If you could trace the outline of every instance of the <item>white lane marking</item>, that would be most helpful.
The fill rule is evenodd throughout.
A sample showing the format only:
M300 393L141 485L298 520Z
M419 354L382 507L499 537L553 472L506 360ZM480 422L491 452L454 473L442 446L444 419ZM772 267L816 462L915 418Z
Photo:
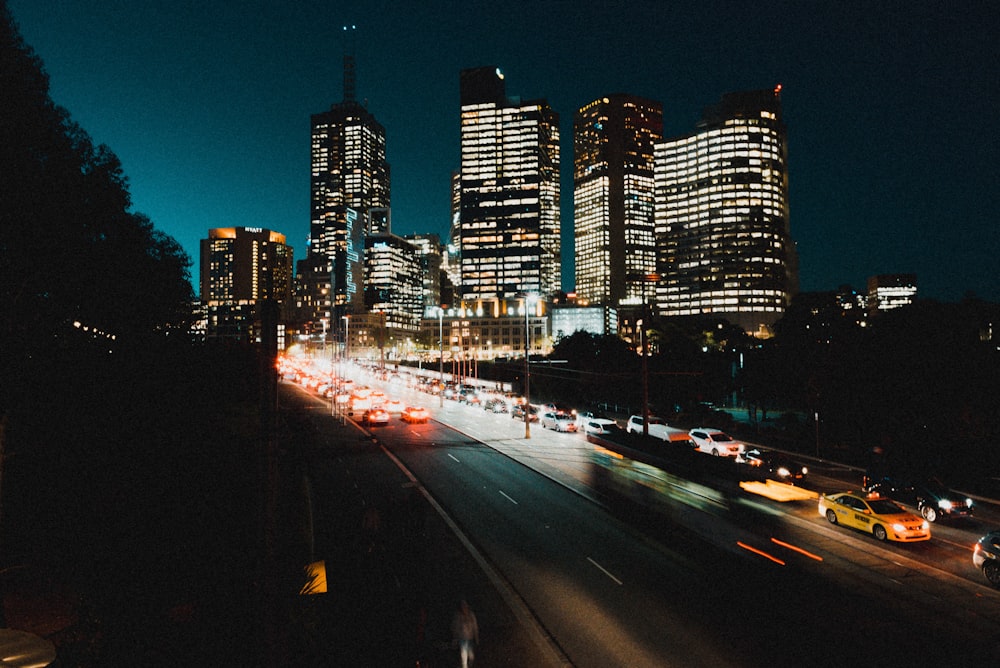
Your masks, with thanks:
M499 490L500 494L516 505L519 505L517 501L501 490Z
M624 583L616 577L606 569L591 558L587 557L588 561L616 583L616 584L621 585Z
M459 463L460 463L460 461L450 453L447 453L450 458Z

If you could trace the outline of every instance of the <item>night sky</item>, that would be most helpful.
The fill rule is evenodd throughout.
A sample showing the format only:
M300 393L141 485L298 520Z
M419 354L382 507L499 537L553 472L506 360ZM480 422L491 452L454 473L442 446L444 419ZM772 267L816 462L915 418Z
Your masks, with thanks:
M623 91L663 102L667 137L692 132L703 108L717 102L725 92L781 86L789 148L791 231L800 253L802 291L832 290L846 283L862 290L868 276L883 273L917 273L920 296L955 302L967 293L1000 302L999 241L995 200L1000 162L1000 1L730 1L610 0L394 2L144 0L8 0L14 19L51 76L51 96L99 143L106 144L121 158L136 210L181 243L193 261L192 276L197 291L199 242L211 227L258 226L285 233L297 259L304 257L309 225L310 116L341 100L345 25L356 25L357 96L385 127L392 174L392 221L395 234L436 232L448 238L450 173L459 167L459 70L497 64L506 74L508 95L546 99L562 118L564 289L572 289L572 121L574 110L600 96Z

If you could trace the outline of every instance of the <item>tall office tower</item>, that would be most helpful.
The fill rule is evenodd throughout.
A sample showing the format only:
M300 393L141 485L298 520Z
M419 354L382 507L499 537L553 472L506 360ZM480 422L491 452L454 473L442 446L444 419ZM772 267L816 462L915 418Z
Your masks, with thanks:
M657 304L662 314L669 316L710 315L726 319L750 332L764 332L780 318L798 289L797 253L790 235L786 151L786 130L781 117L780 88L726 94L719 104L706 109L695 133L660 143L656 147L656 227L660 281L657 286Z
M307 259L300 264L298 274L302 287L299 302L310 314L315 330L320 320L337 321L344 314L362 310L364 289L362 259L364 234L373 229L379 233L388 232L388 210L390 206L390 169L386 159L386 137L384 128L367 109L354 100L354 77L353 58L345 58L344 100L331 106L330 110L311 116L310 232Z
M578 298L614 307L643 303L647 297L652 300L655 291L645 279L656 272L656 254L654 220L654 145L662 140L662 107L660 103L629 95L617 94L595 100L578 110L574 119L574 171L575 287Z
M290 303L292 286L293 248L286 245L283 234L260 228L235 227L210 229L208 238L200 241L200 282L201 300L207 310L208 321L206 335L210 337L246 339L253 334L255 323L261 318L257 308L264 300L272 299L282 308Z
M414 247L419 263L422 279L422 293L423 311L426 318L436 314L436 309L441 306L442 270L444 251L440 238L437 234L411 234L402 237Z
M368 235L365 239L364 261L365 275L365 301L366 311L383 313L385 317L385 326L391 337L395 334L417 333L423 312L422 274L416 250L413 245L400 237L390 234Z
M506 98L503 74L495 66L462 70L460 80L461 121L460 232L461 273L461 296L466 302L489 301L494 303L526 293L545 297L561 289L560 246L559 117L544 100L524 101Z

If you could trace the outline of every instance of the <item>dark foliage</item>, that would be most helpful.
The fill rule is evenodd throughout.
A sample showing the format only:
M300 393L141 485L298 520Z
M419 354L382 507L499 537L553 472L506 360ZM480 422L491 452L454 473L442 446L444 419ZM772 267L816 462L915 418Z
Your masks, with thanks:
M6 5L0 0L0 307L0 483L0 525L4 602L15 577L29 582L21 594L43 600L57 589L71 604L53 638L59 649L60 665L250 665L256 656L261 568L261 370L266 368L253 349L193 347L187 336L191 311L190 258L145 216L130 211L130 196L120 163L108 147L98 146L50 99L43 65L22 39Z

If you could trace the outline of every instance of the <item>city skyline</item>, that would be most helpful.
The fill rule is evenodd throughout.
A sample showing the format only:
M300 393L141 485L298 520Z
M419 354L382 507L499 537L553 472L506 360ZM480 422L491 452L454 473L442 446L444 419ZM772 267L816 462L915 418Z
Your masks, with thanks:
M386 129L387 160L392 167L393 233L448 233L451 173L459 166L459 71L495 63L510 77L513 93L545 99L561 117L563 286L573 288L572 117L579 108L603 95L627 92L663 103L665 138L687 134L703 110L729 92L783 86L784 117L788 126L791 235L799 247L802 291L831 290L844 283L862 291L871 274L915 273L920 295L952 302L969 290L988 300L1000 300L1000 278L991 267L997 234L985 207L1000 148L990 129L999 106L989 26L998 24L1000 9L992 3L966 3L956 10L925 3L842 3L835 6L793 2L737 3L711 2L669 8L658 2L635 2L623 11L591 3L539 2L509 12L490 4L432 2L411 10L375 2L361 16L353 5L306 2L287 8L252 2L237 13L191 2L101 3L65 2L57 13L23 0L10 0L9 8L27 44L36 51L51 79L51 95L92 138L118 154L130 183L134 210L148 215L156 227L179 241L192 260L192 284L198 286L198 244L210 228L257 226L285 233L298 261L304 257L309 225L309 118L342 98L343 23L356 24L357 95Z

